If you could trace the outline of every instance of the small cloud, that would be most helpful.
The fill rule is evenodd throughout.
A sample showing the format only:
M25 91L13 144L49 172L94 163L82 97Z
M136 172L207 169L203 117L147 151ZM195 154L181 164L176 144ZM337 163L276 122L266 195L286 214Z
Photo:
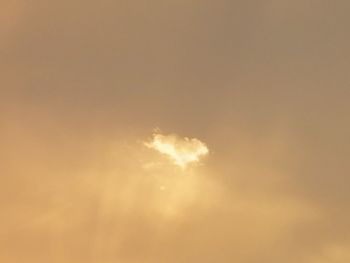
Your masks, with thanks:
M164 155L166 155L174 164L183 168L186 168L188 164L193 163L198 163L200 160L200 158L208 154L209 150L206 144L195 138L190 138L192 139L186 137L182 138L179 136L174 134L168 135L163 135L157 132L153 134L153 139L149 142L144 143L148 148L153 149Z

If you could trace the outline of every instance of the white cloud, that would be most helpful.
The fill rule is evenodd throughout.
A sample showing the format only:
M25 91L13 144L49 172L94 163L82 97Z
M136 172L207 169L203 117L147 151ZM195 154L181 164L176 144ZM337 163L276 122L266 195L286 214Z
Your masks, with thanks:
M190 139L186 137L182 138L175 134L169 135L164 135L157 133L153 134L153 139L149 142L144 143L147 147L155 150L162 154L167 156L174 164L183 168L186 168L188 164L193 163L198 163L200 160L200 158L208 154L209 150L206 144L195 138Z

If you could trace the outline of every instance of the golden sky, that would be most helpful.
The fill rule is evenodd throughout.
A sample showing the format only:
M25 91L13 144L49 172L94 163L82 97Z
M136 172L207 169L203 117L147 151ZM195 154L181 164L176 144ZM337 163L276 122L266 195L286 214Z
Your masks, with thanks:
M254 0L145 0L135 1L105 0L95 1L69 0L0 0L0 263L252 263L350 263L350 121L350 30L350 1Z

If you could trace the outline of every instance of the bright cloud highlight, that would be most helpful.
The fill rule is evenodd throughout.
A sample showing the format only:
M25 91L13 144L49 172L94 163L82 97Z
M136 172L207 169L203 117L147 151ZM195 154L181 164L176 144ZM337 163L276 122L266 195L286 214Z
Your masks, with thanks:
M183 168L186 168L188 164L193 163L198 163L200 160L200 158L208 154L209 150L206 144L195 138L190 139L186 137L182 138L176 135L164 135L157 133L153 134L153 139L149 142L144 143L147 147L155 150L162 154L167 156L174 164Z

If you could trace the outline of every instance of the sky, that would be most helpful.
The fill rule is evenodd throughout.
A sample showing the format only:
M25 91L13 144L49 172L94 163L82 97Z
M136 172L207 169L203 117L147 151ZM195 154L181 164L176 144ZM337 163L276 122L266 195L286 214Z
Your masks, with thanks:
M87 1L1 0L0 8L0 261L6 263L116 263L263 263L350 263L350 139L350 73L349 1L255 0L147 0L131 1L113 0Z

